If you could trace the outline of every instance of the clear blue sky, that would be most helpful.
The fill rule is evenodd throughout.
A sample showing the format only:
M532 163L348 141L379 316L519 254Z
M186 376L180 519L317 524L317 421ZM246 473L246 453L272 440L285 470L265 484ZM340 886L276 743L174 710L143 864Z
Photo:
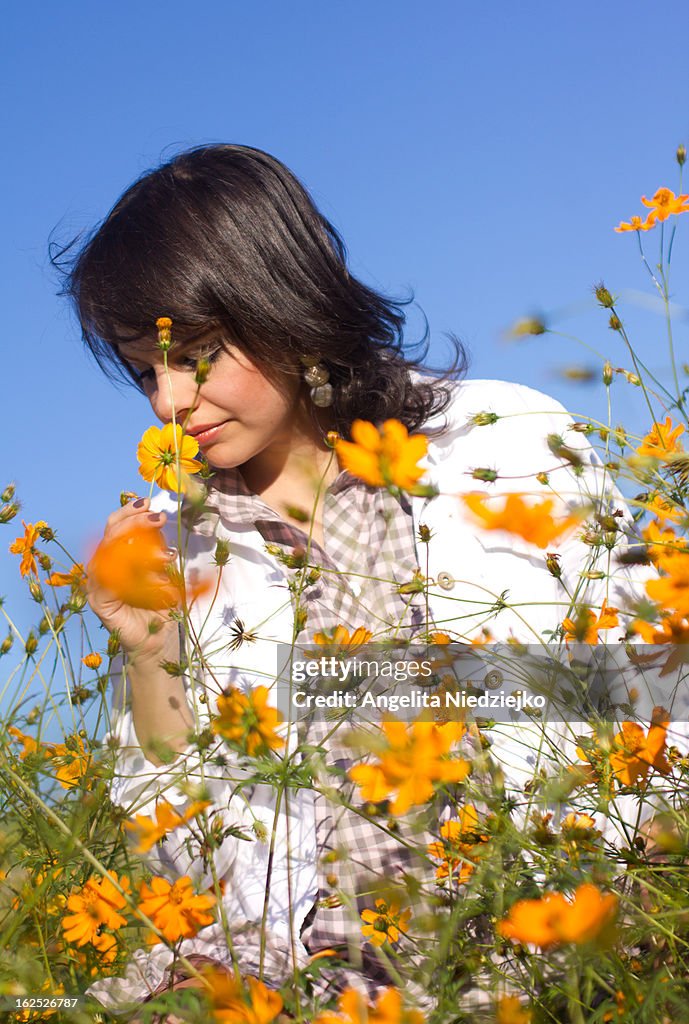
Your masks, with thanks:
M594 313L590 287L603 276L613 291L646 288L633 237L615 235L612 226L640 210L639 197L665 184L676 190L675 147L688 136L685 4L667 0L655 16L646 2L584 0L576 4L394 0L324 0L183 3L179 1L51 4L29 0L6 11L3 71L3 268L4 296L2 403L6 431L0 466L0 484L16 479L27 520L47 519L76 553L95 535L123 489L138 489L135 443L154 418L135 392L118 392L87 359L45 256L50 235L63 240L101 219L130 180L178 148L209 141L232 141L265 148L296 171L347 241L354 272L381 289L401 296L411 287L429 320L435 356L440 356L444 331L455 331L471 349L473 376L508 378L549 391L575 411L604 415L603 386L576 389L556 373L559 367L591 360L584 349L552 336L509 345L501 337L506 326L526 312L571 309L557 326L583 336L618 364L630 364L602 315ZM25 599L7 546L18 531L0 526L0 587L23 626L37 617ZM637 344L656 371L667 367L662 319L633 307ZM678 238L676 282L686 270L686 236ZM421 317L412 311L409 337L418 338ZM686 319L678 341L686 354Z

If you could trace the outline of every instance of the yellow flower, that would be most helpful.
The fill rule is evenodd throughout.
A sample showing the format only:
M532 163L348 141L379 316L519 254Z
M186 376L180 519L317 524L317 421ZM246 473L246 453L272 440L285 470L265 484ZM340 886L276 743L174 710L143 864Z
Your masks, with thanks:
M460 819L451 819L443 823L440 830L441 840L431 843L427 849L428 856L442 861L436 870L436 879L440 881L451 876L458 885L468 880L474 870L474 863L481 854L481 844L488 842L488 836L480 833L478 827L479 821L476 809L473 805L467 805L460 810Z
M527 504L522 495L515 493L507 495L501 509L494 510L486 506L486 495L478 491L463 495L463 500L476 517L480 519L482 527L487 530L503 530L517 535L541 548L545 548L579 524L583 514L579 515L572 514L556 522L553 517L552 510L555 503L553 499L545 499L534 504Z
M532 1012L524 1007L517 996L506 995L499 998L496 1007L496 1024L530 1024L532 1017Z
M268 987L261 981L253 977L245 978L243 984L228 970L214 968L203 971L207 994L212 1008L212 1020L218 1024L270 1024L277 1018L284 1006L283 1000L279 993Z
M314 1018L313 1024L424 1024L425 1016L419 1010L404 1010L401 993L397 989L387 988L377 996L376 1004L369 1003L366 997L353 988L346 988L339 997L337 1012L325 1011Z
M619 625L619 621L616 608L608 607L604 598L599 616L592 609L582 606L574 620L568 617L561 623L565 629L565 642L572 640L588 644L597 644L599 639L598 634L600 630L612 628Z
M90 878L80 891L70 896L67 901L67 907L72 913L64 918L62 922L65 940L83 947L87 942L94 943L103 927L115 930L126 924L126 920L118 911L125 907L126 900L112 882L118 883L117 875L113 874L98 878ZM120 887L126 891L129 887L129 880L123 875L119 880Z
M513 905L507 917L497 925L499 934L516 942L532 943L544 949L567 943L584 944L602 936L612 923L617 912L618 898L614 893L605 895L593 884L582 884L576 890L571 900L567 900L562 893L548 893L539 899L521 900Z
M199 452L198 442L193 438L184 434L180 424L167 423L161 428L154 426L145 431L137 449L137 457L139 461L139 472L143 479L149 482L153 481L163 489L184 493L186 489L186 475L197 473L202 469L202 463L193 457Z
M362 799L376 803L392 797L389 809L391 814L397 815L406 813L412 805L422 805L433 795L435 782L459 782L465 779L470 769L468 762L456 756L449 756L452 745L460 739L466 729L461 723L449 722L439 725L426 721L417 721L410 725L396 720L386 720L381 724L386 746L380 755L377 763L356 765L349 769L349 777L360 787Z
M643 456L649 456L661 459L672 453L684 450L678 438L685 430L684 424L679 424L673 429L672 420L669 414L663 423L655 423L649 433L643 438L642 443L636 450L637 454Z
M194 894L190 876L184 876L178 879L172 884L167 880L159 876L154 876L151 880L150 886L145 883L141 884L139 907L142 913L149 917L157 928L161 931L167 940L174 943L180 939L192 937L205 925L212 923L213 915L208 911L215 905L215 897L209 893L198 895Z
M389 904L382 898L375 901L376 910L364 909L361 913L361 918L364 923L361 929L362 936L374 945L380 947L387 941L392 944L399 941L400 933L406 934L408 923L411 917L411 910L401 911L399 905L393 902Z
M385 422L380 430L371 422L356 419L351 426L352 443L341 439L335 441L335 450L343 468L373 487L393 487L412 492L425 471L418 466L418 461L427 454L427 437L421 434L409 436L407 429L400 421L391 419Z
M614 229L617 233L632 231L646 231L655 227L655 221L650 213L646 220L642 221L641 217L635 215L631 217L630 222L622 222Z
M212 728L215 733L220 735L228 742L250 756L270 750L277 750L285 745L285 740L275 733L276 728L283 718L276 708L268 704L269 690L266 686L258 686L247 695L236 688L232 687L219 696L217 703L219 715L212 720Z
M138 841L135 849L137 853L146 853L161 839L168 833L185 824L197 815L209 805L209 801L195 801L181 814L175 810L169 802L161 800L156 807L156 820L147 815L136 815L134 822L125 822L124 827L132 832L137 833L135 837Z
M102 663L102 656L96 652L90 652L81 659L82 663L89 669L98 669Z
M63 744L56 744L51 746L50 758L54 760L55 775L63 789L68 789L78 785L89 769L91 761L91 751L86 748L81 737L75 735L70 746Z
M39 521L34 524L23 522L25 532L23 537L16 538L9 548L10 553L22 555L20 570L21 575L25 576L31 573L37 576L37 569L36 560L37 554L35 546L39 537L41 530L47 527L47 522Z
M644 195L640 201L646 206L652 210L648 217L654 221L666 221L670 215L677 215L689 211L689 194L676 196L670 189L661 186L649 201Z

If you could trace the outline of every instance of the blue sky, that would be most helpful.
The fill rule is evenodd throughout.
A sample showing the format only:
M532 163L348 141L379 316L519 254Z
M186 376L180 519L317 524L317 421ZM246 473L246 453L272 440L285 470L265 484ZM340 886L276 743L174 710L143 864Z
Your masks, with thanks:
M442 358L444 331L455 331L471 350L473 376L513 379L553 393L575 412L604 416L604 387L575 388L558 371L576 362L600 367L601 359L558 335L508 344L502 333L518 316L538 311L555 315L558 330L582 336L619 366L630 362L592 301L592 285L603 277L614 292L624 294L636 344L657 372L668 374L662 317L641 308L634 290L648 291L633 236L616 236L611 227L640 210L639 197L665 184L677 191L676 145L688 137L685 5L666 0L659 18L640 2L581 2L575 5L371 0L282 2L135 3L95 4L74 0L58 6L30 1L7 12L3 82L3 264L4 298L2 404L7 433L0 465L0 485L16 479L26 520L47 519L72 551L81 555L124 489L139 489L134 450L142 431L154 421L142 397L113 387L86 357L46 256L49 237L64 240L99 221L133 178L179 148L210 141L231 141L265 148L290 165L346 239L354 272L387 293L402 295L412 288L430 323L433 357ZM0 526L0 588L22 626L35 620L6 547L18 531ZM630 428L646 429L638 399L616 382L617 407ZM675 281L687 270L685 235L677 239ZM410 341L419 336L421 315L410 311ZM678 325L678 346L686 352L686 319Z

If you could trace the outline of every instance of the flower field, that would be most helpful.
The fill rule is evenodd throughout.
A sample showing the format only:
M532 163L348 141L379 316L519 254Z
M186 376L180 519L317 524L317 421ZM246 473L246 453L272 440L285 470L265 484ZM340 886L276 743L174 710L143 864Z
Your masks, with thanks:
M532 715L525 736L546 751L517 787L492 755L500 739L489 716L421 714L412 719L385 714L372 728L354 728L347 715L329 719L323 735L298 731L277 706L268 678L249 691L226 682L214 689L218 667L252 656L266 623L233 620L216 651L202 632L224 573L234 572L232 547L219 538L208 573L188 572L186 528L204 513L212 473L181 423L147 429L136 451L143 480L174 495L176 548L151 524L103 541L86 566L61 546L59 524L21 521L21 498L8 481L0 497L5 566L23 578L36 623L24 633L4 604L0 779L0 1001L9 1021L312 1022L316 1024L600 1024L611 1021L670 1024L689 1020L689 733L668 702L645 713L632 690L605 714L590 700L553 740L550 721ZM501 492L499 473L490 465L470 468L471 488L454 496L478 531L523 547L566 603L543 647L556 646L567 664L613 644L635 671L652 673L676 696L686 693L689 631L689 538L688 364L678 362L673 336L672 252L689 198L680 191L685 152L680 147L678 194L664 187L640 201L646 212L619 223L620 244L638 244L647 286L664 310L671 380L659 381L637 353L621 305L604 284L595 286L595 301L628 365L599 361L610 409L609 422L569 422L547 439L548 461L522 489ZM342 911L347 930L337 948L305 949L294 933L274 938L267 899L251 931L240 925L230 896L246 882L239 868L258 850L270 873L282 856L299 858L278 828L278 817L298 801L322 800L395 851L404 867L353 893L350 883L369 851L338 843L322 857L321 905ZM171 687L185 682L193 705L183 746L194 754L195 773L185 773L178 746L151 742L150 762L167 779L157 796L118 802L118 743L110 691L126 671L117 630L105 634L88 610L88 599L98 589L138 611L142 640L173 618L182 638L179 658L161 661ZM391 495L436 500L423 465L428 439L391 420L379 426L356 420L349 440L329 435L329 444L351 475ZM289 581L295 626L291 644L342 658L386 641L371 622L312 631L301 597L320 577L309 547L289 550L274 544L271 551ZM458 650L476 656L500 642L517 660L525 643L500 627L510 594L491 596L479 628L425 622L417 637L432 651L434 694L448 690ZM549 480L557 466L582 479L581 435L597 450L606 480L625 494L632 518L594 494L577 506L563 502ZM135 993L131 966L157 963L150 999L120 1008L100 999L105 991ZM593 558L577 567L579 581L596 584L599 602L583 602L563 566L562 544L575 539ZM639 390L646 408L644 423L615 426L611 409L616 387ZM633 601L616 604L605 580L621 564L637 583ZM435 584L422 560L400 590L422 603ZM550 326L532 317L514 326L515 343L538 345ZM230 953L224 969L193 945L209 931ZM466 431L489 431L501 417L500 411L475 409ZM163 316L157 322L160 350L174 358L173 323ZM213 788L220 777L232 779L236 801L219 808ZM199 388L213 369L203 358L195 370ZM417 551L433 542L421 527ZM175 869L183 856L193 865L188 874Z

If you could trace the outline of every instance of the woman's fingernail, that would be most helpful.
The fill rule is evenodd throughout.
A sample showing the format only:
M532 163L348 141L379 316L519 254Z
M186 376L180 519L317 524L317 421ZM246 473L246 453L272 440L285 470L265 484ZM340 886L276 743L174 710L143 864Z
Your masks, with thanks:
M178 549L175 547L170 547L166 549L166 554L169 560L175 560L178 556Z
M157 522L161 517L160 513L151 513L147 516L150 521Z
M133 502L132 505L133 508L137 508L139 509L144 507L146 499L142 498L139 498Z

